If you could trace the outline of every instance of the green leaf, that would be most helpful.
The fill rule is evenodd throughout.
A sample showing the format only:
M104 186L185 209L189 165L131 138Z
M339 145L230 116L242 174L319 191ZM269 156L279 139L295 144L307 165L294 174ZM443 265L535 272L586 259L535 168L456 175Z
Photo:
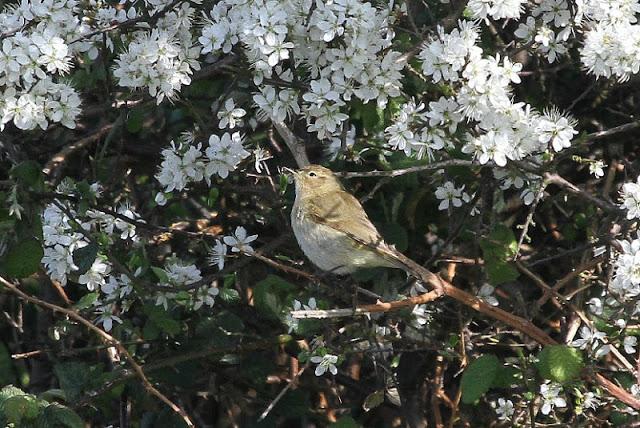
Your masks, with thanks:
M207 206L210 208L214 208L219 196L219 192L218 188L214 187L212 187L209 191L209 193L207 199Z
M148 316L150 321L163 331L171 336L173 336L179 333L181 329L181 324L177 320L173 319L170 315L163 307L154 305L144 305L144 312Z
M4 401L0 409L10 423L13 423L17 426L21 426L22 419L29 419L27 420L35 419L38 415L38 409L37 400L32 395L16 395L9 398Z
M285 174L281 174L279 177L279 190L280 194L285 194L286 191L289 183L289 177Z
M342 416L334 423L330 425L329 426L333 428L358 428L361 426L350 416Z
M85 426L83 421L77 413L66 407L54 402L49 404L44 410L42 417L42 419L47 421L51 426L73 428L82 428Z
M15 375L13 369L13 363L9 352L6 346L3 342L0 342L0 384L4 385L13 383L15 380Z
M521 371L513 367L501 367L496 374L495 378L491 386L493 388L509 388L515 384L521 384Z
M39 394L38 397L39 399L49 401L55 401L57 401L55 400L67 402L67 398L66 395L62 389L61 389L53 388L55 389L50 389Z
M81 397L83 391L88 385L92 376L92 370L88 364L81 362L66 362L62 363L59 363L54 366L54 371L59 381L61 387L64 391L70 403Z
M11 169L10 174L13 177L20 183L28 187L38 190L42 189L44 182L44 177L39 164L34 161L25 161L18 164Z
M77 274L81 275L85 273L90 269L94 262L97 256L99 250L99 246L92 242L86 246L76 249L73 253L73 259L74 263L78 268Z
M161 283L169 283L169 279L167 274L165 270L157 267L151 266L151 269L153 273L154 273Z
M487 392L493 383L497 373L501 366L500 362L496 356L492 354L485 354L471 363L465 370L461 379L462 395L462 401L467 404L471 404L480 398L483 394Z
M9 398L14 396L21 395L25 395L25 393L20 389L12 385L7 385L0 390L0 405Z
M7 275L14 278L25 278L36 272L40 268L40 263L44 253L41 245L36 239L32 239L19 242L8 251L3 264Z
M575 348L565 345L549 345L544 348L538 356L538 360L537 367L542 377L561 383L565 383L579 377L580 373L584 366L581 353Z
M277 275L269 275L267 278L257 283L254 292L254 302L257 309L259 311L268 318L278 319L283 309L284 303L287 299L288 295L295 290L295 286Z
M238 292L238 291L233 288L227 287L222 287L220 290L219 297L221 300L227 303L236 303L240 301L240 296Z
M96 292L92 292L83 296L74 306L77 310L83 310L92 306L93 304L97 299L100 293Z
M143 121L144 117L143 110L138 108L139 109L134 109L129 112L126 123L126 127L128 132L133 133L138 133L142 129L143 125Z
M486 268L490 283L496 285L515 280L519 275L519 271L509 262L515 254L517 247L517 242L512 230L505 226L500 224L485 238L481 240L480 245L482 249Z
M363 404L363 409L367 412L374 408L378 407L380 405L384 402L385 393L384 390L378 390L368 395L365 400Z

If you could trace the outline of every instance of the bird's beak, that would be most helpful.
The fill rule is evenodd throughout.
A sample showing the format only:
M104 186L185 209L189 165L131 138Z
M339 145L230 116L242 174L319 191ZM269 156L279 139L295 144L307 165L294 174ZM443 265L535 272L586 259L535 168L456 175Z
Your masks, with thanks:
M294 170L287 167L282 167L282 171L286 173L287 174L291 175L295 178L299 172L299 171Z

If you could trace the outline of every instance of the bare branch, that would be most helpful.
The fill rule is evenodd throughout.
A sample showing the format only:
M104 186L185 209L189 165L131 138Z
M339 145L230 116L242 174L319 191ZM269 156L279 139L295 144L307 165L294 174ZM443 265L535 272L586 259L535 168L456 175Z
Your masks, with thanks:
M618 206L594 196L588 192L582 189L555 173L544 173L544 180L549 184L554 184L581 198L586 200L594 204L600 208L610 213L621 214L622 210Z
M273 122L273 126L278 132L291 152L295 160L298 167L301 168L310 164L304 144L288 127L284 122Z

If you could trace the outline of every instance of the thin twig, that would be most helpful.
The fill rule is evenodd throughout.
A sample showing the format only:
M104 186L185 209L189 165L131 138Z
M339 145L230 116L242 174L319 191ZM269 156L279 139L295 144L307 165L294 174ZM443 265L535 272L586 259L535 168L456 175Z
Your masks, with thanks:
M111 123L103 126L93 133L65 147L48 161L43 170L44 174L51 177L52 181L56 181L57 177L61 174L61 168L66 162L69 155L88 146L97 141L105 135L108 134L115 125L115 123Z
M617 206L611 203L593 196L588 192L582 189L555 173L548 173L544 173L544 180L549 184L554 184L563 189L576 196L591 202L605 211L617 214L621 214L622 210Z
M545 191L548 184L546 180L542 182L542 183L540 188L537 193L531 206L525 222L522 227L522 232L518 241L515 253L512 260L516 260L519 256L521 248L527 236L529 228L533 221L533 217L537 206L543 197Z
M541 288L550 293L561 303L565 305L568 309L575 313L591 330L596 330L591 320L579 309L574 305L565 297L556 291L551 287L538 275L528 269L525 265L520 262L516 262L516 265L519 270L531 279L537 285ZM610 345L611 353L615 356L619 363L632 373L636 372L633 365L612 345L607 342L604 338L603 342Z
M267 417L270 412L277 404L291 387L295 384L297 380L303 373L308 367L308 363L299 371L298 371L293 379L289 380L288 384L286 385L274 399L262 413L258 419L258 423Z
M640 127L640 119L626 124L621 125L602 131L592 133L585 136L583 142L589 142L608 137L615 134L629 131L634 129Z
M372 313L387 312L410 307L434 301L443 295L437 291L435 290L413 297L401 300L389 302L384 302L378 301L377 303L368 305L362 305L355 308L345 309L319 310L304 310L290 311L292 318L303 319L311 318L320 319L355 316L360 315L366 315Z
M437 170L439 169L456 166L482 166L477 163L470 160L452 159L449 160L400 169L384 171L384 170L353 172L336 172L336 175L343 178L370 177L395 177L416 172Z

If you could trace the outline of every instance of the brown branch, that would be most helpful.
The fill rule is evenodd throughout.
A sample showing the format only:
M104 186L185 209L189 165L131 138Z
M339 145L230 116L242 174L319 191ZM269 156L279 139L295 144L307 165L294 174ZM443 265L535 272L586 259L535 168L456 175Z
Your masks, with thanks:
M547 183L555 185L582 199L586 200L592 203L607 212L619 214L623 212L619 207L614 204L598 198L592 195L588 192L582 189L555 173L548 173L544 173L544 179Z
M304 143L290 130L284 122L273 122L273 126L282 138L292 154L298 167L301 168L310 164Z
M23 300L28 302L48 309L52 311L61 313L83 325L90 330L98 335L103 342L116 348L121 356L122 356L128 361L136 375L140 380L147 391L162 401L175 412L180 415L185 423L190 427L195 427L187 413L180 407L174 403L151 384L144 373L141 366L135 360L122 343L112 336L96 326L92 323L80 315L74 310L65 308L45 301L27 294L22 291L15 285L0 276L0 284Z
M640 127L640 121L634 121L629 123L621 125L602 131L592 133L585 136L583 142L589 142L608 137L615 134L629 131L634 129Z
M517 268L528 277L533 280L535 284L544 290L552 294L554 298L560 303L564 305L571 311L578 316L583 323L593 330L595 330L595 327L590 319L579 309L565 297L556 291L551 287L539 276L530 270L523 264L517 261L516 264ZM612 345L605 339L602 340L606 344L610 344L610 350L620 364L622 366L632 373L634 372L634 367L630 363L620 352L616 347Z
M345 309L341 309L323 310L319 309L315 310L299 310L290 312L292 317L300 319L313 318L322 319L327 318L346 317L360 315L366 315L372 313L388 312L404 308L409 308L414 306L431 302L443 295L438 291L434 290L427 293L401 300L389 302L383 302L379 301L375 304L361 305L355 308Z
M54 182L60 174L61 167L65 164L69 155L88 146L97 141L105 135L109 133L115 125L115 122L102 127L95 132L65 147L48 161L43 170L44 174L50 177Z
M416 172L437 170L439 169L456 166L481 166L481 165L470 160L452 159L449 160L400 169L392 170L381 170L357 172L335 172L336 175L343 178L370 177L395 177Z

